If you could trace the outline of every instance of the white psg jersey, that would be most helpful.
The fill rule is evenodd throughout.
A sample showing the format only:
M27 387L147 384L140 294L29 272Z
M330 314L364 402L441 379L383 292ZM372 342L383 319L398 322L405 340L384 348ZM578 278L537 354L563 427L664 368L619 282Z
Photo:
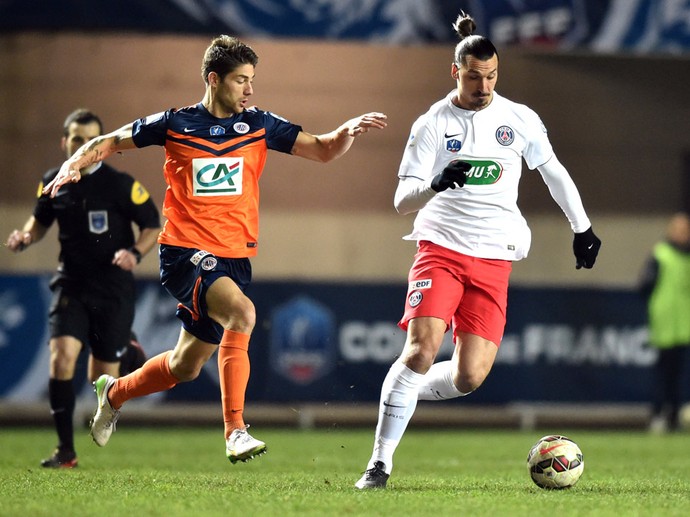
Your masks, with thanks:
M427 240L452 250L475 257L516 261L526 257L531 243L531 233L517 205L518 186L521 175L523 157L530 170L543 165L554 155L545 128L537 114L526 106L511 101L494 92L492 102L480 111L465 110L454 105L451 100L458 92L452 91L447 97L436 103L414 123L402 160L398 175L400 179L413 178L426 181L442 171L451 160L460 159L473 164L463 188L448 189L435 195L417 214L412 233L403 238L409 240Z

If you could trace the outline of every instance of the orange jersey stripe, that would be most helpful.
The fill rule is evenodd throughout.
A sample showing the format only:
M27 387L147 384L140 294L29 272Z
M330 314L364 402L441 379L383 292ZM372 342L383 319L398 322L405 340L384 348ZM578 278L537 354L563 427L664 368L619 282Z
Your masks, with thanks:
M193 142L216 151L222 151L234 146L256 138L265 136L266 132L264 128L261 128L253 133L242 135L218 144L215 143L206 139L202 139L195 136L168 130L168 135L176 139L184 140L188 142Z

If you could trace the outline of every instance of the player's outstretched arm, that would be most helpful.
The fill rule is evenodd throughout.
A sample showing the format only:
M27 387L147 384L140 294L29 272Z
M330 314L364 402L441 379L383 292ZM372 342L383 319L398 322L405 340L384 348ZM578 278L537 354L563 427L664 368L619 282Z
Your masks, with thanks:
M573 249L576 259L576 269L584 268L589 269L593 267L601 245L601 241L593 232L591 223L586 214L578 191L571 177L563 165L562 165L554 155L548 162L538 167L539 171L548 187L553 198L559 205L569 220L574 233Z
M43 188L43 193L55 197L61 186L71 182L78 182L81 178L80 170L106 158L116 152L136 147L132 139L132 125L128 124L117 130L90 140L77 150L69 159L64 162L55 178Z
M570 223L572 230L576 233L584 232L592 225L586 214L579 192L567 170L559 161L556 156L552 156L550 160L537 168L547 186L552 197L564 212Z
M299 133L291 152L293 155L325 163L333 160L341 156L348 151L357 136L366 133L371 129L384 129L387 125L387 115L376 112L371 112L349 120L332 132L320 135L313 135L303 131Z

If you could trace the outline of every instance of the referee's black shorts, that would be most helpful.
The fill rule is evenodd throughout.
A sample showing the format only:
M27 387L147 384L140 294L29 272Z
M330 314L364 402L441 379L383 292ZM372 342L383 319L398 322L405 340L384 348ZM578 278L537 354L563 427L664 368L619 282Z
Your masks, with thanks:
M130 337L135 311L135 286L133 276L130 282L123 282L121 277L112 289L107 289L107 285L102 278L96 290L87 282L69 282L59 278L51 284L53 296L49 314L50 337L69 336L74 337L90 348L94 358L107 362L119 362L126 352Z

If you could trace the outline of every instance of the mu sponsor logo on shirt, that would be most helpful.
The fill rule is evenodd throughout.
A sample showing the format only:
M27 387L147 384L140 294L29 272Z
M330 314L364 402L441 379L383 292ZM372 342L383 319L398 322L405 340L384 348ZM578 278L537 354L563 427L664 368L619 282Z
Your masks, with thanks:
M467 178L466 185L488 185L496 183L502 175L503 169L502 165L498 162L493 160L467 160L472 166L469 172L466 173Z
M242 195L243 165L243 157L235 158L197 158L192 161L193 177L193 191L195 196Z

